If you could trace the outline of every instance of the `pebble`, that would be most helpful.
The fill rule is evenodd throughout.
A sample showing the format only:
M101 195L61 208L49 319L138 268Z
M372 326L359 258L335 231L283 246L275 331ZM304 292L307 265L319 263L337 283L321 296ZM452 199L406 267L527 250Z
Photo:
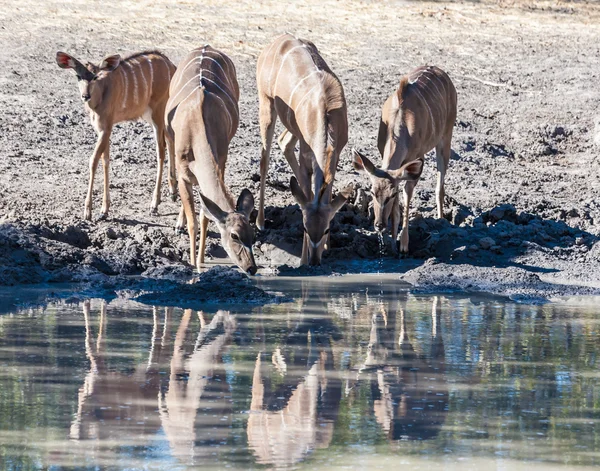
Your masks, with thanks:
M485 237L479 240L479 245L482 249L487 250L494 246L496 246L496 244L495 240L490 237Z

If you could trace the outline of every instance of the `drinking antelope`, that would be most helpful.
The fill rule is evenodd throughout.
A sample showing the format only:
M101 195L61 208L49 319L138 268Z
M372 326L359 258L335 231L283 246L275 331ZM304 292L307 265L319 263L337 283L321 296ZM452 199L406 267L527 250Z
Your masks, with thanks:
M304 234L301 264L320 265L322 253L328 243L330 222L351 193L353 187L347 187L331 201L333 182L340 153L347 142L347 109L342 85L320 55L314 44L285 33L278 38L260 54L257 66L257 82L259 98L259 114L262 149L260 168L261 178L257 227L261 230L265 228L264 205L265 181L269 163L271 146L277 115L286 129L279 137L278 142L294 174L290 182L292 194L300 206L303 214ZM299 140L300 145L298 161L295 156L294 147Z
M242 190L236 205L224 182L224 176L229 144L236 132L239 121L238 101L239 91L234 64L226 55L208 45L191 51L180 63L171 83L169 100L165 117L167 126L167 140L173 140L178 172L178 184L183 206L177 225L181 227L186 219L190 241L190 260L192 265L196 265L196 246L197 224L193 200L192 185L199 185L202 204L201 215L200 247L197 266L199 270L204 259L208 217L215 222L219 230L224 248L232 260L247 273L254 274L257 270L252 251L254 231L249 222L249 217L254 207L254 198L248 189Z
M375 228L380 232L384 232L391 216L393 244L394 251L397 236L400 213L398 194L398 183L405 180L403 223L400 240L400 252L408 253L409 238L408 229L409 207L413 192L422 172L424 154L435 147L437 163L437 181L436 194L438 218L443 218L444 180L451 153L451 143L453 128L457 113L457 99L455 87L446 73L437 67L431 66L418 68L401 78L399 87L386 101L383 106L378 137L378 147L383 159L381 168L377 168L367 157L353 149L355 170L367 172L371 179L375 218Z
M90 176L84 211L84 219L91 220L92 210L92 198L94 178L100 158L103 157L104 181L104 189L101 219L107 217L110 205L109 186L109 160L110 137L113 126L120 122L142 118L153 126L156 140L158 169L154 193L151 204L151 212L155 214L161 199L160 191L165 154L164 113L168 97L169 83L175 71L175 67L167 57L158 51L145 51L123 58L118 54L105 57L99 65L88 63L84 65L73 57L63 52L57 52L56 60L60 68L75 70L81 97L90 115L91 122L98 135L98 139L90 161ZM176 191L175 168L172 149L169 149L169 181L171 196L175 201Z

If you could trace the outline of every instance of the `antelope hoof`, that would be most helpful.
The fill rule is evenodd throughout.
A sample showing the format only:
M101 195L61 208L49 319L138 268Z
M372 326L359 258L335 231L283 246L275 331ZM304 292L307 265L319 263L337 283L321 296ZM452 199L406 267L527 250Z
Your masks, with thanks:
M177 198L177 192L171 192L170 195L172 202L176 202Z
M156 207L154 207L150 209L150 212L151 216L158 216L159 212L158 214L158 208Z
M107 219L108 217L108 213L106 212L102 212L96 219L96 221L103 221Z
M185 234L186 231L184 226L176 225L174 229L175 236L176 235L181 235Z

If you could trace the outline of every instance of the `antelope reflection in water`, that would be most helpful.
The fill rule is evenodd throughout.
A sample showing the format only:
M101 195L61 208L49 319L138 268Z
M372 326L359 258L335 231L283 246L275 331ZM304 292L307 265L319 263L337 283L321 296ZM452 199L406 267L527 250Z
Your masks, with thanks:
M229 424L220 420L223 415L231 416L231 404L223 402L227 387L221 353L231 337L235 324L234 318L227 311L219 311L208 324L203 313L199 311L200 328L195 341L186 342L192 335L191 323L193 311L185 309L180 322L173 342L171 336L174 309L166 307L161 337L159 333L158 310L154 308L154 323L148 361L137 365L131 375L110 371L107 367L105 359L106 326L108 321L106 303L101 304L99 325L96 343L92 339L92 327L90 321L90 304L87 300L83 306L86 355L90 362L90 367L78 396L78 409L70 431L70 437L75 440L96 439L111 441L103 445L142 445L163 428L173 454L183 462L190 463L203 452L196 445L196 433L197 413L202 401L210 402L210 406L203 409L208 412L203 417L201 430L205 430L211 435L199 440L203 447L223 440L225 431L229 432ZM170 367L170 376L160 374ZM225 408L220 415L214 411Z
M406 297L389 301L380 311L373 314L370 338L365 361L360 370L359 376L366 375L371 382L371 389L374 400L373 407L376 420L391 440L418 440L434 438L439 433L448 413L448 385L445 376L445 352L441 329L441 301L439 297L433 298L431 340L429 355L417 353L409 337L407 326Z
M339 332L329 318L323 317L325 301L304 282L304 289L301 307L303 314L301 319L278 344L270 344L274 348L259 353L256 358L252 384L252 398L247 428L248 444L255 454L258 463L283 467L295 464L316 449L328 447L332 438L341 398L342 382L340 376L334 373L334 360L331 340L339 337ZM276 337L277 333L273 332L271 336ZM316 317L317 311L321 317Z

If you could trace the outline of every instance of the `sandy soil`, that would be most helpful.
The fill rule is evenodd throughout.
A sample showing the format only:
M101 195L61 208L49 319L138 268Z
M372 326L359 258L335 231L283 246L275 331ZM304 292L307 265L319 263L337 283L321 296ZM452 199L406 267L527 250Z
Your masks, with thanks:
M122 123L113 131L111 153L111 219L87 223L81 219L88 176L88 161L96 138L79 98L74 77L56 66L55 52L62 49L82 59L97 61L105 55L158 47L176 63L191 49L207 42L229 54L236 64L241 91L241 125L231 145L226 181L236 196L246 186L257 196L260 146L254 73L257 54L277 35L287 30L313 41L344 84L348 104L351 139L341 158L335 187L355 182L357 190L367 186L367 180L352 170L350 152L352 145L376 157L375 143L381 104L397 85L400 75L421 64L436 64L448 72L457 87L459 112L453 142L454 156L446 180L447 220L434 220L434 159L430 154L412 206L411 255L408 259L378 261L378 243L366 208L353 202L342 209L332 226L332 250L326 254L324 271L396 271L420 289L479 289L498 293L528 295L594 293L600 290L599 260L600 206L595 124L599 101L600 6L584 2L499 1L479 3L335 1L278 2L232 1L175 2L167 0L125 2L27 0L1 2L0 13L0 104L0 284L96 280L115 275L162 273L162 266L187 264L189 240L173 231L179 203L169 201L165 182L159 216L151 216L148 210L155 171L154 143L151 128L145 123ZM279 149L273 149L267 191L267 230L257 238L256 255L264 273L277 273L280 265L296 265L300 251L301 219L287 186L291 173ZM210 257L220 262L224 255L213 227L208 246ZM102 177L96 180L94 212L99 215Z

